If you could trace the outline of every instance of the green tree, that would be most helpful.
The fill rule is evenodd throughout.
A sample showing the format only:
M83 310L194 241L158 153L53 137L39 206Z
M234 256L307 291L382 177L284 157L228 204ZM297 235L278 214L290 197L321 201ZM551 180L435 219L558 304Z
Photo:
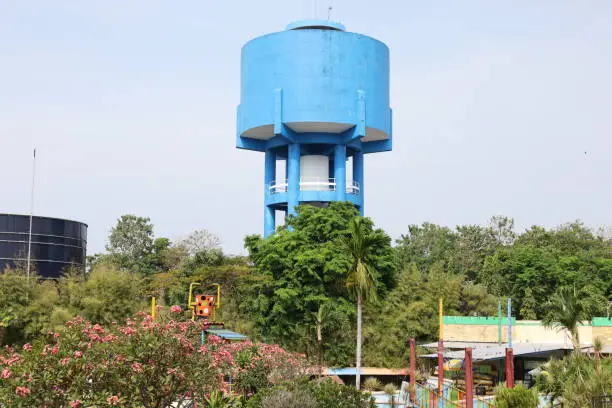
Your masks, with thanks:
M347 252L350 256L351 264L348 270L347 285L352 291L356 299L357 309L356 358L356 388L360 390L361 349L362 347L362 311L363 303L374 302L377 300L376 280L379 275L375 268L375 253L376 249L389 244L389 238L379 234L369 234L367 227L364 223L362 218L356 217L351 220L349 224L349 233L343 241Z
M342 322L353 318L354 312L345 283L346 273L351 265L350 255L344 249L342 237L348 235L348 226L351 219L359 215L351 203L331 203L329 207L323 208L308 205L298 206L298 215L287 219L289 228L280 230L265 240L257 236L246 237L245 243L254 266L253 272L242 285L240 310L250 316L259 337L297 351L314 354L319 347L316 334L318 308L323 303L333 299L335 312L332 319L324 319L322 326L324 357L325 363L333 365L347 365L355 349L350 343L351 330ZM362 223L368 234L384 237L384 245L373 249L370 255L376 271L375 288L382 297L395 284L395 263L389 237L382 231L374 228L370 219L364 219Z
M108 243L106 249L112 254L127 258L133 260L141 258L149 254L153 249L154 243L153 226L148 217L139 217L129 214L123 215L117 220L117 224L112 228L108 238Z
M399 259L402 267L412 263L416 265L419 270L423 272L427 270L429 266L443 260L445 268L449 266L453 254L457 253L457 235L452 231L449 228L430 223L423 223L421 226L417 225L409 225L407 234L401 236L397 241L398 246L397 249Z
M542 371L536 378L536 388L551 399L551 406L562 406L566 408L579 408L591 406L593 397L607 395L612 387L612 359L607 358L600 361L592 359L582 353L573 353L560 360L553 359L542 366ZM601 363L600 369L597 364Z
M0 274L0 344L9 344L22 341L24 336L23 332L28 322L28 315L27 310L29 302L33 297L33 284L28 285L25 272L21 270L14 270L8 269Z
M522 319L533 320L537 319L536 309L537 305L537 301L533 295L532 290L529 286L525 288L519 314Z
M590 294L584 290L580 291L573 287L562 287L554 294L546 305L548 312L542 322L545 327L554 328L558 330L567 330L570 335L573 346L576 353L580 352L580 343L578 325L587 320L591 317L591 313L594 307L592 298Z

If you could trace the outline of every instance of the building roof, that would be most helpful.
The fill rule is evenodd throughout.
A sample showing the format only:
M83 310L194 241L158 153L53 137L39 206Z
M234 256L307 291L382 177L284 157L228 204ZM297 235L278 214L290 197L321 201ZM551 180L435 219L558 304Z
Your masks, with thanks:
M548 354L555 351L572 350L572 346L564 343L514 343L512 348L514 356L537 356L541 354ZM480 361L497 360L505 358L506 349L506 345L497 345L493 346L481 347L474 348L472 353L473 361ZM465 355L465 351L449 351L444 353L444 359L464 359ZM437 358L437 353L419 356L425 358Z
M372 367L361 367L360 371L360 375L364 376L372 376L395 375L399 376L408 375L408 369L395 369ZM356 375L356 367L347 367L345 368L325 368L323 371L323 375L334 376L332 375L343 376L352 376Z
M232 340L248 340L248 337L239 333L224 329L208 329L204 331L208 334L215 335L223 339Z
M444 341L443 346L449 349L462 349L468 347L474 348L487 347L497 346L499 343L483 342L456 341ZM435 342L431 343L427 343L419 346L430 349L437 349L439 343Z

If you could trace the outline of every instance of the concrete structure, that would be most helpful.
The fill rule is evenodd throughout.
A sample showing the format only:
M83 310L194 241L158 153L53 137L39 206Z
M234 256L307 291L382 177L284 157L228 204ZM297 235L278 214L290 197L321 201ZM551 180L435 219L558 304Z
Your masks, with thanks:
M237 114L237 148L265 152L265 170L264 235L268 236L274 232L276 225L276 210L294 215L296 206L302 203L325 205L333 201L350 201L363 213L364 207L364 154L392 150L392 121L389 103L389 52L386 44L361 34L347 32L342 24L323 20L308 20L290 24L285 31L264 35L249 42L242 48L241 79L241 99Z
M477 317L443 316L443 329L445 345L449 342L467 342L498 343L498 336L499 320L495 317ZM512 319L512 343L550 343L571 345L569 332L546 328L539 321L521 320ZM606 346L612 346L612 319L600 317L594 319L590 322L586 322L579 327L579 335L582 345L592 345L595 338L600 337ZM501 343L507 343L507 317L502 318Z
M87 225L79 222L55 218L35 216L32 219L31 257L32 271L45 278L58 278L67 267L74 266L84 269L86 259ZM8 267L15 267L26 268L30 227L30 219L29 215L0 214L0 273Z

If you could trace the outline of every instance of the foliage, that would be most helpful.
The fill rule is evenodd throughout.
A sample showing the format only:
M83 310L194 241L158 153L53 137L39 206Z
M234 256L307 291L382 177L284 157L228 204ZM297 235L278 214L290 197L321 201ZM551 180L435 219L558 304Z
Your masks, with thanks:
M612 360L608 358L599 362L598 356L594 359L580 353L573 353L560 360L551 360L543 366L543 372L536 377L536 388L547 395L556 403L562 403L565 408L578 408L589 406L593 397L609 394L612 389Z
M281 229L267 239L252 236L244 240L255 268L240 308L251 317L259 334L265 339L273 340L293 350L314 356L322 346L325 362L334 365L348 365L355 346L350 344L351 328L345 324L353 318L353 309L350 304L350 297L344 282L352 261L344 249L342 237L347 236L349 221L359 215L351 203L332 203L326 209L307 205L299 206L297 217L289 217L287 222L292 229ZM370 219L363 219L363 228L370 235L378 237L378 246L372 249L370 259L373 269L377 271L374 283L378 295L383 296L395 283L395 265L390 241L382 231L374 229ZM332 304L335 312L322 322L322 345L317 340L317 313L322 304Z
M375 377L367 377L363 384L364 389L368 391L376 391L381 389L382 385L379 380Z
M410 356L406 339L413 337L423 341L427 341L436 338L438 333L438 302L440 297L444 298L445 314L490 315L495 313L497 306L497 299L490 295L482 285L466 283L463 275L452 274L444 271L438 263L427 273L421 273L415 265L409 265L400 272L397 285L380 304L366 309L364 344L364 365L380 365L388 367L403 367Z
M213 397L218 405L225 398L216 398L209 394L216 390L228 390L229 385L223 378L234 378L234 390L249 393L288 380L295 380L307 374L308 367L304 359L272 345L245 343L225 344L218 337L210 336L206 345L199 346L200 327L192 321L180 322L172 320L155 322L148 316L141 314L137 319L128 319L125 325L112 324L106 327L91 323L79 317L67 322L62 331L50 333L47 339L24 345L22 353L8 347L0 356L0 368L3 380L0 384L0 405L18 408L37 406L55 407L80 406L116 406L137 408L168 406L172 403L188 400L198 403L211 402ZM254 378L262 382L253 388Z
M537 394L532 390L527 389L522 385L520 384L513 388L500 387L496 390L495 403L495 408L537 408L539 402Z
M579 291L574 287L562 287L554 294L546 305L548 312L543 322L544 326L555 328L558 330L567 330L571 336L572 343L576 352L579 351L580 344L578 328L579 324L588 319L596 308L596 302L592 297L591 292L585 289Z
M118 270L114 267L103 263L97 266L86 279L79 273L72 272L64 276L57 281L36 281L36 277L31 277L29 284L23 271L10 270L0 275L0 308L6 327L2 343L7 344L20 343L37 338L42 333L55 330L73 317L79 315L96 323L104 324L122 320L142 309L144 305L142 298L140 278L128 272Z
M88 406L156 407L165 406L184 397L187 393L202 394L219 386L210 356L197 353L196 344L190 339L197 338L197 329L194 324L170 322L164 325L152 322L148 319L129 320L126 326L114 325L106 329L99 325L93 325L79 317L68 322L65 330L51 334L47 342L39 341L32 346L26 344L21 355L9 348L0 360L4 374L4 380L0 386L0 404L13 407L45 406L49 407ZM186 375L190 369L198 373L198 377Z
M153 227L148 217L139 217L130 214L121 216L121 218L117 220L117 224L111 229L108 240L107 251L123 258L137 259L146 256L153 248Z
M362 313L363 303L371 303L377 301L377 296L376 283L378 279L378 272L375 266L375 251L379 248L389 244L390 239L384 235L369 233L362 217L357 217L350 220L349 225L349 233L342 241L345 250L350 256L351 263L347 272L346 285L350 288L356 299L357 307L356 366L357 371L356 380L356 388L360 390L361 347L362 349Z
M435 270L464 277L464 284L475 283L483 286L489 294L501 297L511 297L521 319L543 319L547 311L545 302L537 302L562 287L575 285L578 290L587 289L594 301L592 314L604 314L606 299L612 298L612 280L608 278L612 273L612 241L595 235L580 222L573 222L551 230L535 226L520 234L513 233L513 219L499 216L491 219L488 226L469 225L457 226L455 230L429 223L408 226L409 232L398 240L397 252L403 269L413 264L425 277ZM460 310L460 314L470 314Z
M248 401L247 407L252 408L277 407L291 407L300 405L284 405L283 401L286 399L292 401L301 398L311 404L311 395L316 401L315 405L308 405L318 408L375 408L374 400L369 393L364 393L355 389L355 388L336 383L328 379L319 381L315 380L307 382L302 381L283 384L270 389L263 390ZM279 405L264 405L264 403L269 403L269 401L273 401Z
M271 393L262 398L261 404L261 408L292 408L296 407L311 408L317 408L317 402L315 396L307 389L298 388L294 390L290 390L280 389L273 393Z

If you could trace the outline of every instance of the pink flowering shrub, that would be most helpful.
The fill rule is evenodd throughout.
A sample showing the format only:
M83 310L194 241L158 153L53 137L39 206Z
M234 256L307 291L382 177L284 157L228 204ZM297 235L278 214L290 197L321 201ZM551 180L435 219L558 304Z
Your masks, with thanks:
M220 345L218 338L210 336L208 344L203 347L207 351L212 351L213 365L218 368L224 376L222 386L225 391L231 387L233 391L245 395L251 395L262 389L287 381L291 381L307 375L316 373L316 369L311 369L307 361L303 356L287 352L277 345L271 345L259 343L243 342Z
M0 406L19 408L44 407L48 408L79 407L164 407L186 399L194 401L198 407L202 407L204 399L215 390L227 391L231 388L246 395L284 380L291 380L309 373L304 358L286 352L277 346L249 343L224 344L218 337L210 336L206 345L200 345L200 327L195 322L153 321L149 316L142 314L134 319L128 319L125 325L112 324L108 327L94 325L78 317L66 323L66 328L58 333L50 333L46 338L25 346L19 351L8 347L0 352Z

